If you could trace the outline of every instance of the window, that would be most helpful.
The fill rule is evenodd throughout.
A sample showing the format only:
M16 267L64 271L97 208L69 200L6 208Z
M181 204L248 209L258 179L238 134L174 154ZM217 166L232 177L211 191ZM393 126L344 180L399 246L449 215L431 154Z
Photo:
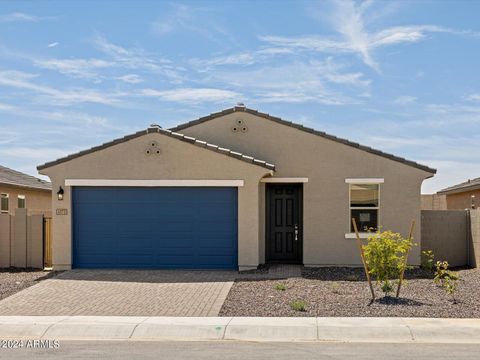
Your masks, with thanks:
M2 193L1 196L0 212L3 213L8 213L9 209L9 195L5 193Z
M26 206L26 204L25 195L18 195L18 208L25 208Z
M377 230L378 224L379 198L380 184L356 183L350 183L350 224L351 232L354 232L353 224L351 224L351 219L355 218L357 226L359 231L365 232L369 229Z

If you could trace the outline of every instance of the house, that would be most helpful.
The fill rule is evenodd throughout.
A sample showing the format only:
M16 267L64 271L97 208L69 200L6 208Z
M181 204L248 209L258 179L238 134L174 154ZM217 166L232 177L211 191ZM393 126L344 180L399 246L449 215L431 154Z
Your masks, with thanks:
M16 208L28 208L30 213L36 213L49 214L51 207L51 183L17 171L0 165L0 213L13 215Z
M365 237L364 229L381 227L407 234L412 220L416 220L415 241L420 243L420 190L422 182L436 173L432 168L238 105L167 130L155 125L138 132L37 167L40 173L49 176L53 185L53 261L55 269L84 268L132 268L253 269L263 263L296 263L312 266L336 265L355 266L361 264L351 224L352 216L356 219ZM419 264L419 247L411 254L410 263Z
M480 207L480 178L470 179L464 182L444 189L437 192L438 195L442 196L446 196L447 210L455 210L474 209Z

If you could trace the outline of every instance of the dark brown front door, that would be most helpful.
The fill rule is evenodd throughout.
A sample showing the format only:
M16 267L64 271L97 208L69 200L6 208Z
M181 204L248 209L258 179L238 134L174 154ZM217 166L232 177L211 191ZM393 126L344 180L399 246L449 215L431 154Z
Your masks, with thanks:
M267 245L266 253L268 262L302 263L302 206L301 202L302 198L302 184L267 184L266 192L267 194L266 219L267 231Z

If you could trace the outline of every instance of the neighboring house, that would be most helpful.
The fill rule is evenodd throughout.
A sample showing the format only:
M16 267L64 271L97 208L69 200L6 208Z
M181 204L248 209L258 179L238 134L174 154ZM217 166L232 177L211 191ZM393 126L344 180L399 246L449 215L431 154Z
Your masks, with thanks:
M54 200L53 239L53 263L55 269L84 268L205 268L252 269L263 263L297 263L309 266L338 265L357 265L361 263L350 220L355 217L361 229L380 227L407 234L412 220L416 220L415 241L420 244L420 189L423 181L433 176L437 170L241 106L237 106L167 130L155 126L84 151L38 166L39 171L52 179ZM411 254L410 263L419 264L419 246ZM62 193L63 200L57 200L57 192Z
M0 213L5 214L14 214L16 208L28 208L30 213L50 213L52 200L51 197L51 183L0 165Z
M470 179L465 182L446 188L437 192L438 195L446 196L447 210L460 210L467 209L476 208L480 207L480 177L470 180Z
M421 197L421 209L424 210L447 210L447 204L446 197L445 195L433 194L422 194Z

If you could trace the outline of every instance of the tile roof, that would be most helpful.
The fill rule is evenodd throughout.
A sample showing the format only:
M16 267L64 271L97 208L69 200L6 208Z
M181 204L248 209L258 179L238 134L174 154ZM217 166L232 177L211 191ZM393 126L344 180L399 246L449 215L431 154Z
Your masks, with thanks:
M52 190L51 183L29 175L20 172L0 165L0 184L10 185L15 186L35 189L44 190Z
M254 115L288 126L340 143L349 146L395 161L414 167L432 174L436 174L436 169L431 168L413 161L366 146L341 138L314 129L273 116L266 113L259 112L256 110L250 109L244 106L236 106L225 110L182 124L170 129L173 131L180 131L186 128L226 115L242 111Z
M145 130L139 131L133 134L122 137L77 153L72 154L62 158L37 166L37 170L41 170L80 157L84 155L98 151L130 140L150 133L159 133L206 149L212 151L255 165L261 166L270 170L275 170L275 165L266 162L244 154L225 148L188 136L169 130L163 129L158 126L152 126Z
M455 193L459 193L464 191L468 191L476 189L480 189L480 177L472 179L469 179L462 183L449 187L448 187L437 192L438 194Z

